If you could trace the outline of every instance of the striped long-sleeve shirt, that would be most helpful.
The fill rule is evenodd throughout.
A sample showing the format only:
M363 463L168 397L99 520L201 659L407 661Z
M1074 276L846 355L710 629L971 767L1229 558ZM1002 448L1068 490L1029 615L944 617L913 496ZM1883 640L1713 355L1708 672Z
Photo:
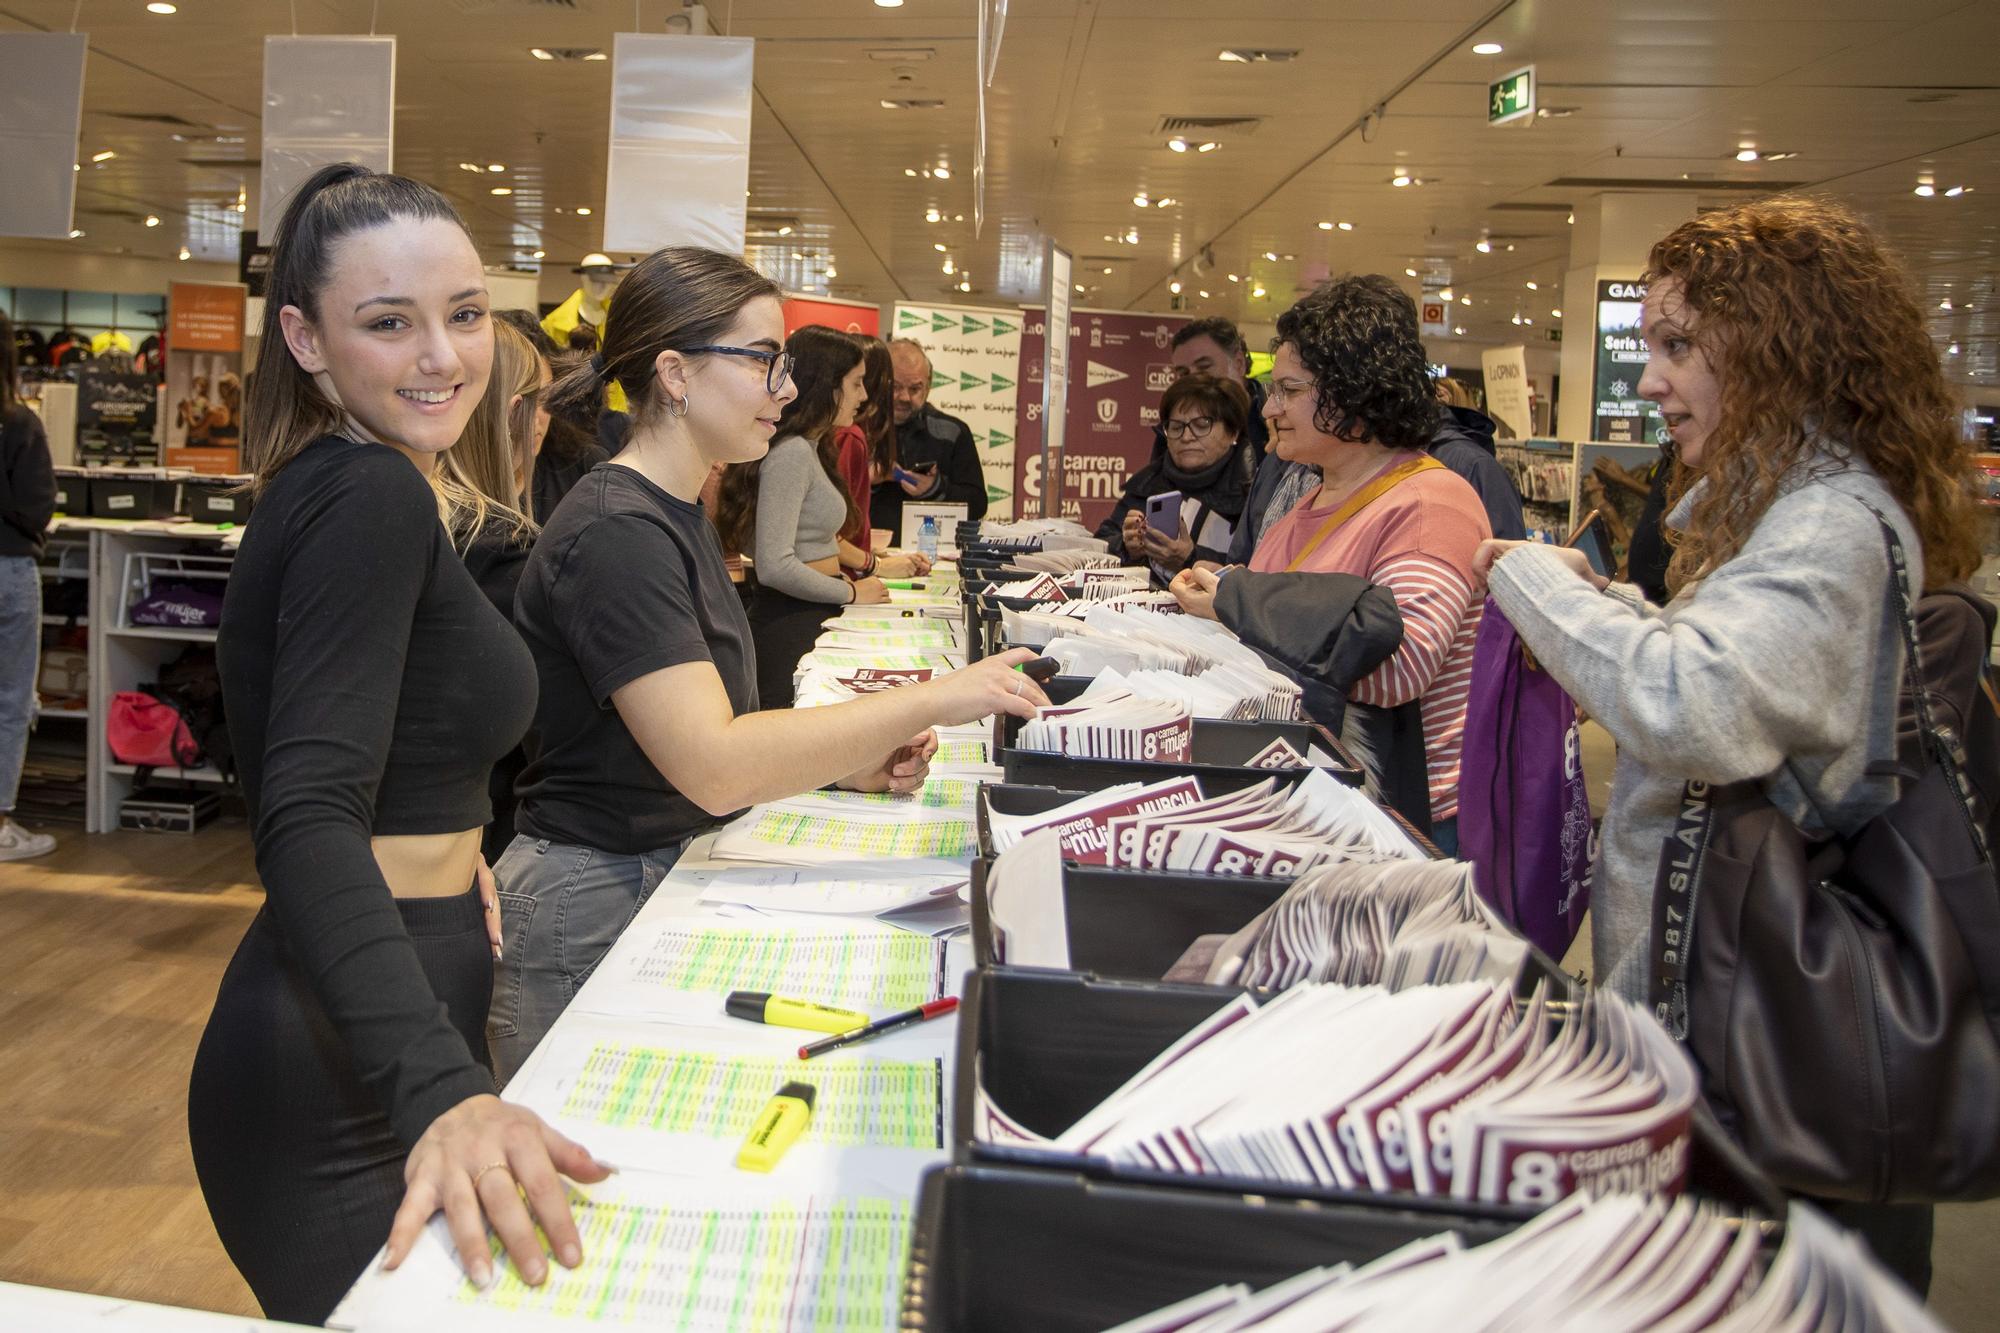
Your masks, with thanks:
M1471 573L1474 550L1491 532L1478 492L1449 470L1433 469L1413 474L1344 522L1310 554L1301 571L1360 575L1391 591L1404 622L1404 639L1397 652L1353 688L1354 701L1388 707L1419 699L1423 721L1432 820L1449 820L1457 814L1459 769L1473 653L1483 602L1475 595ZM1284 570L1339 506L1316 492L1267 532L1251 558L1251 570ZM1416 456L1400 451L1384 454L1384 470Z

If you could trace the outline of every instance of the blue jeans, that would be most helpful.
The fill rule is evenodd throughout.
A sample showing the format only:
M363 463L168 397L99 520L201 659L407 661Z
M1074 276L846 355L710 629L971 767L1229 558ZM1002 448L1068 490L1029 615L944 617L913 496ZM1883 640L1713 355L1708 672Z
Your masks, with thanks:
M632 856L516 835L495 868L503 932L503 958L495 969L494 993L486 1027L496 1080L503 1087L523 1064L680 856L685 843Z
M29 734L36 713L36 689L40 660L42 591L40 573L32 557L0 557L0 814L10 813L15 807Z

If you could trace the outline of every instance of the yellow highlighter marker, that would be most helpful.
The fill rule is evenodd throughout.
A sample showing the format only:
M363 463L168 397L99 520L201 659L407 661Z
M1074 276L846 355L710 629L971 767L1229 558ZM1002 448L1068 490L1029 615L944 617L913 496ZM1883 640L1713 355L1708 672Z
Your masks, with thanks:
M865 1026L872 1020L866 1013L753 991L733 991L726 998L725 1011L729 1016L749 1021L828 1033L839 1033Z
M736 1158L737 1168L750 1171L769 1172L804 1132L810 1123L816 1094L816 1086L801 1082L788 1082L780 1088L758 1115Z

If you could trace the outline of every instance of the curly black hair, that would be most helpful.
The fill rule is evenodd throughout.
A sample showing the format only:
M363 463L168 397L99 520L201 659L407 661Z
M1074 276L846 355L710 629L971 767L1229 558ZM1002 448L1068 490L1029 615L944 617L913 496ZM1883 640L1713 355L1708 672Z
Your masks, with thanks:
M1316 383L1315 426L1325 434L1352 439L1366 439L1389 448L1425 448L1435 433L1439 412L1413 300L1386 276L1347 275L1323 283L1278 317L1273 348L1289 343Z

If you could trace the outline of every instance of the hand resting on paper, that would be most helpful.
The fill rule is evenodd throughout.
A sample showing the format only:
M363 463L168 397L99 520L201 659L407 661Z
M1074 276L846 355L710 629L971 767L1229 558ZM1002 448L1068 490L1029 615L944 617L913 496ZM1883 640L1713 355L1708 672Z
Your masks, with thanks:
M582 1261L581 1240L567 1201L561 1175L585 1183L597 1183L611 1176L613 1168L594 1159L587 1150L550 1127L533 1112L489 1094L466 1098L433 1121L411 1151L405 1166L406 1193L392 1223L383 1268L392 1270L401 1264L431 1216L442 1209L464 1272L478 1287L488 1287L494 1274L485 1228L490 1224L524 1282L537 1287L547 1278L548 1264L536 1226L545 1234L558 1262L573 1269Z
M1473 574L1479 586L1485 587L1494 564L1516 548L1531 546L1541 546L1556 553L1568 567L1589 583L1595 589L1601 591L1608 586L1609 580L1594 572L1583 552L1571 547L1557 547L1542 543L1493 539L1488 538L1476 549L1473 560Z
M842 779L834 785L849 791L872 793L890 792L902 794L920 790L927 778L930 760L938 749L938 740L934 730L928 730L892 752L881 763L872 765Z

